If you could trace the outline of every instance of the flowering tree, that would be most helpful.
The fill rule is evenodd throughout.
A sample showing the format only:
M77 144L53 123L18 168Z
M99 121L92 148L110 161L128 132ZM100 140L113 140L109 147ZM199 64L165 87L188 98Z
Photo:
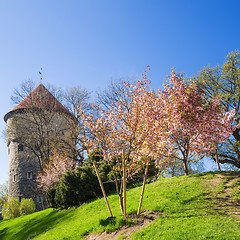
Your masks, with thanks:
M224 114L221 112L221 108L218 99L214 99L210 102L206 103L201 93L198 92L196 86L193 84L187 85L184 81L183 76L173 72L169 83L165 84L163 91L159 91L159 109L161 110L160 115L158 118L161 123L157 134L159 138L155 145L160 149L159 153L170 159L173 157L182 161L184 165L185 175L188 175L188 169L187 165L190 154L205 154L209 155L214 151L216 151L216 147L219 142L224 142L232 133L236 126L234 128L232 125L234 114L234 109Z
M60 180L63 174L68 170L73 170L75 166L76 162L74 160L70 159L66 156L60 155L56 153L56 151L55 150L52 156L50 156L50 160L48 164L46 164L46 165L42 172L39 173L37 177L38 186L45 192L50 188L55 186Z
M148 90L149 81L147 78L147 71L144 72L142 80L138 80L137 84L131 86L129 83L125 83L126 95L124 99L119 99L116 103L111 105L107 111L98 110L98 116L97 118L92 115L84 114L79 108L79 113L84 121L86 129L90 129L90 135L81 136L85 139L85 145L90 151L96 148L100 148L103 153L105 161L107 161L114 171L118 170L123 179L119 185L116 175L114 173L114 177L116 186L116 190L119 196L122 213L124 214L123 197L124 180L132 178L142 169L144 165L148 165L148 159L151 155L151 153L146 146L146 139L149 138L151 130L150 126L153 121L148 122L146 116L152 115L153 103L152 99L155 94ZM125 166L126 164L126 176L123 177ZM124 150L124 157L119 158L122 154ZM116 160L117 162L117 167L114 167Z
M157 93L148 90L148 86L150 82L147 78L147 71L144 72L142 80L138 80L137 84L133 85L125 82L126 97L118 99L116 103L110 105L107 111L98 110L98 116L84 114L79 108L78 110L88 134L83 134L84 143L89 152L97 147L102 150L105 161L112 167L116 186L116 190L119 196L121 209L124 217L126 213L126 194L123 194L125 185L125 180L134 177L145 165L146 168L138 212L140 212L141 205L149 162L150 158L157 159L159 163L165 162L165 166L170 161L177 159L182 161L184 166L185 174L188 175L188 168L187 164L192 155L197 154L211 154L211 152L216 150L216 145L220 142L224 141L232 132L234 128L231 124L234 116L234 110L225 114L221 114L221 110L218 99L214 99L212 102L206 103L194 84L187 85L181 75L178 75L173 72L169 83L164 86L164 90ZM122 180L120 186L114 171L118 170Z

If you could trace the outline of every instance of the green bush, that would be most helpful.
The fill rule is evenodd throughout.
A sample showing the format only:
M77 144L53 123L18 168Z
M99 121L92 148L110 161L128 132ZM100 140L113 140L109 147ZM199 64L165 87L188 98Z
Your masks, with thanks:
M66 172L62 177L56 188L52 188L47 191L48 200L51 206L57 208L67 208L73 206L78 206L85 202L102 195L101 188L100 188L96 174L92 164L93 160L96 163L102 182L107 182L113 179L111 173L111 169L109 165L103 162L102 155L100 151L95 151L89 156L89 160L84 163L83 166L78 166L75 170ZM104 184L105 191L108 192L115 190L115 183L111 182Z
M18 200L13 198L11 199L3 205L2 211L2 215L4 220L7 219L15 218L20 216L19 208L20 204Z
M57 206L55 202L55 200L56 188L54 187L50 188L47 190L47 195L49 206L49 207L56 208Z
M61 179L56 188L55 196L54 201L55 201L55 205L60 208L67 208L73 206L78 206L87 201L99 195L99 188L98 183L96 177L93 173L93 169L91 167L87 166L82 166L84 167L79 167L74 171L69 171L64 174ZM49 193L48 196L50 195Z
M107 194L115 189L115 184L113 175L113 171L109 165L103 159L101 150L94 150L89 156L89 158L83 165L76 168L75 170L66 172L62 177L60 181L55 188L50 188L47 192L48 201L51 207L58 208L68 208L72 206L78 206L85 202L97 197L102 196L102 192L93 166L93 162L95 162L101 179L104 184L104 188ZM154 177L157 173L156 168L153 160L152 159L149 169L149 177ZM142 181L145 168L140 173L138 177L128 183L133 184L137 182ZM120 174L116 170L115 174L118 180L121 178ZM117 165L118 160L117 158L113 161L113 165Z
M99 150L93 150L89 155L89 159L84 164L92 167L96 180L97 178L95 171L93 167L93 163L94 161L96 165L101 179L104 184L104 188L107 193L113 191L115 188L115 184L112 170L108 163L106 163L103 159L103 155L101 151ZM117 178L120 178L119 172L115 171L115 174ZM114 160L112 165L116 165L118 161ZM102 193L99 185L99 194L102 195Z
M21 201L19 209L21 217L23 215L27 215L32 213L35 212L36 208L35 204L33 200L34 199L22 199L22 201Z

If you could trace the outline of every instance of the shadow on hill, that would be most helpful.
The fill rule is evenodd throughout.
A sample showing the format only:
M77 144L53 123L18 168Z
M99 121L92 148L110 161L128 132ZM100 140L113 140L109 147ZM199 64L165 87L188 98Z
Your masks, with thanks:
M0 230L0 239L4 239L4 237L6 234L8 228L3 228L5 229Z
M105 226L105 227L109 225L113 225L116 224L116 217L110 217L106 219L101 219L99 223L101 224L99 225Z
M14 231L13 235L12 233L11 235L11 239L21 240L30 239L43 233L57 225L60 221L61 222L63 218L65 220L71 218L73 214L73 210L68 211L68 214L64 211L59 211L61 212L55 211L54 210L48 214L41 214L38 216L32 218L27 221L28 222L24 221L24 224L19 223L19 231ZM5 228L0 232L0 239L5 239L4 237L5 235L9 236L9 232L8 235L6 234L8 230L9 229Z

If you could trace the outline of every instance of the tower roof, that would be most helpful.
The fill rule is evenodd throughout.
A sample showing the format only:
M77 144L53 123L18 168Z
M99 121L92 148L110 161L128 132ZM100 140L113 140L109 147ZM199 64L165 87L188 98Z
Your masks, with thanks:
M4 120L6 121L8 118L7 114L14 112L18 110L29 109L39 109L52 110L64 112L71 115L71 113L54 97L43 84L41 84L37 87L26 97L14 108L8 113L5 115Z

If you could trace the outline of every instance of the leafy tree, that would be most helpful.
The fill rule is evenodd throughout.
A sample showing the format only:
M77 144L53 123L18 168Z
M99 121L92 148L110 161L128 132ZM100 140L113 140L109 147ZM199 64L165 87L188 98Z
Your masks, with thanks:
M32 213L35 212L36 208L35 204L33 200L34 199L25 199L23 198L20 204L19 210L20 212L21 217L23 215L27 215Z
M226 112L235 109L235 114L236 118L234 124L240 124L240 51L235 51L227 54L226 60L222 66L212 67L206 67L201 70L194 78L200 92L202 92L207 100L219 97L222 109ZM233 132L231 136L223 143L219 144L218 149L219 163L228 163L233 165L238 168L240 168L240 129L238 126ZM217 160L216 154L212 154L213 159Z

